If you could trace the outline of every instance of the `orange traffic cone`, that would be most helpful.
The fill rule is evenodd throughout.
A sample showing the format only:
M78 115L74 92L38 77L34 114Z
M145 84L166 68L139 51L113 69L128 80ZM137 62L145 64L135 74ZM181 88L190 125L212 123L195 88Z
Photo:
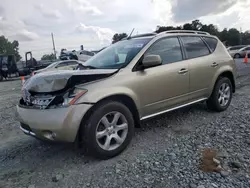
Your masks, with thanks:
M247 64L248 64L248 54L247 52L244 59L244 63Z
M24 76L21 76L22 85L24 85L25 81L25 80Z

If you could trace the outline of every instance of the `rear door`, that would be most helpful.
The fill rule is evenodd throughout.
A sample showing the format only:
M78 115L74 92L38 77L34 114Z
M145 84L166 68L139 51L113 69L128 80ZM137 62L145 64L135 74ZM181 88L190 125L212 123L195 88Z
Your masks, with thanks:
M183 44L184 49L186 58L189 65L190 75L190 85L189 89L191 100L198 100L207 97L207 92L208 94L210 84L216 71L217 68L218 70L218 63L220 62L216 62L216 58L213 53L217 45L217 40L213 38L209 37L204 37L204 38L197 36L180 36L181 40ZM210 44L210 47L207 45Z

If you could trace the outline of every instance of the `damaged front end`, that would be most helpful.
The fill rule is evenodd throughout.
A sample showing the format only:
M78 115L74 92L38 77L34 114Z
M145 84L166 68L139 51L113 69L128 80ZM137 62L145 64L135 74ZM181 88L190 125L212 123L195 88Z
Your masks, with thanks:
M62 107L66 107L73 104L82 96L88 91L76 86L87 83L103 79L111 76L117 72L117 70L111 69L104 70L98 69L94 70L67 71L60 71L45 73L38 74L33 76L29 79L27 81L24 85L22 89L22 97L20 100L19 105L26 108L45 109L57 108Z

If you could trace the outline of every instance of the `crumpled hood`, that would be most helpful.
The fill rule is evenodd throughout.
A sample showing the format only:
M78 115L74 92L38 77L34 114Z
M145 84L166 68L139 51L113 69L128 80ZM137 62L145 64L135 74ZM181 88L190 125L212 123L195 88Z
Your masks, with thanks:
M59 92L65 90L74 86L78 84L81 84L101 79L108 77L112 75L117 72L117 69L88 69L86 70L69 70L55 71L43 72L35 75L28 79L25 83L23 87L23 89L32 93L44 93Z

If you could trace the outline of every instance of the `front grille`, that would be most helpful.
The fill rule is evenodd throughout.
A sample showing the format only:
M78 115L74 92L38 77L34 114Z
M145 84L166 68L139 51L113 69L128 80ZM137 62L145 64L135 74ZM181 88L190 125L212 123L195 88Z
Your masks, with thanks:
M21 122L21 127L26 130L32 132L31 128L27 125L22 123Z

